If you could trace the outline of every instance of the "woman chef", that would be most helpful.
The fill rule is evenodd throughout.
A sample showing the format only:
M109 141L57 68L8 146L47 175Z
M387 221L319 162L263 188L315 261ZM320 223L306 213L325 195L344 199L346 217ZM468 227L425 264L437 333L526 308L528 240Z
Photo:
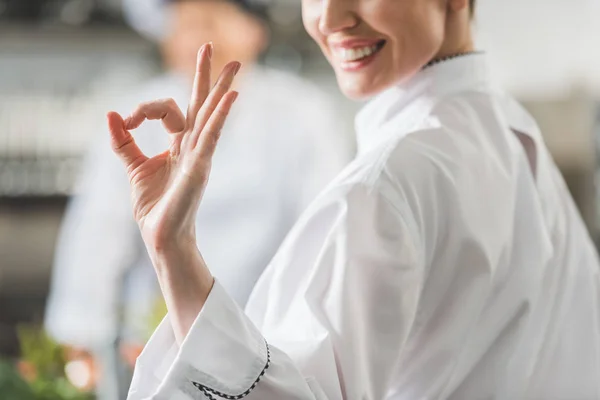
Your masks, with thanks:
M137 112L123 120L117 113L108 114L113 148L125 164L131 181L134 213L171 311L139 358L129 399L258 399L263 400L312 399L595 399L600 397L600 330L598 260L592 243L532 118L490 80L485 54L474 52L470 30L472 6L467 0L303 0L304 24L333 66L341 89L352 98L375 96L358 117L359 155L307 209L257 284L244 313L213 278L194 235L194 217L200 204L220 130L238 92L228 90L240 64L228 63L212 90L209 83L211 45L201 47L191 105L185 117L179 111L165 109L164 120L172 145L160 155L150 159L140 152L129 132L139 119Z

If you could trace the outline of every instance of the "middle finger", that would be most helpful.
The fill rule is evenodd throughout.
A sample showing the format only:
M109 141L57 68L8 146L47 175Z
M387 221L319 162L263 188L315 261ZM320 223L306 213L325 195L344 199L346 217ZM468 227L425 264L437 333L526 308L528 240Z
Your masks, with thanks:
M193 87L192 95L188 109L187 116L187 127L193 127L198 113L210 91L211 60L213 48L212 43L207 43L201 47L198 53L196 72Z
M225 66L217 82L208 96L197 116L193 130L191 134L190 143L192 147L195 147L203 129L209 119L219 103L221 99L229 90L235 76L239 71L241 65L238 61L229 63Z

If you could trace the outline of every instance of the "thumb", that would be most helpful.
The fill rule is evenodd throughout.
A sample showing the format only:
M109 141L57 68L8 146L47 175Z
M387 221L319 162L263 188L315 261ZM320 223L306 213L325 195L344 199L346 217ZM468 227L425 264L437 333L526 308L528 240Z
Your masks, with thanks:
M135 142L133 136L125 128L123 119L119 113L110 111L107 116L108 125L111 137L111 145L113 150L125 164L128 168L134 164L147 159Z

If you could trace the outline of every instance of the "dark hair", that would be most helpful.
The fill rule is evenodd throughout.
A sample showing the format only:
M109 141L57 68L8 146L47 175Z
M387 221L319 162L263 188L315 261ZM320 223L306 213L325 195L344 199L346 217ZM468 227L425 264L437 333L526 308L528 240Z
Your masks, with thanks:
M244 0L227 0L231 3L238 5L241 9L258 18L263 20L267 20L267 10L265 4L256 1ZM193 0L162 0L165 4L181 3ZM196 0L194 1L200 1Z
M472 0L468 1L470 2L470 11L471 15L473 15L475 10L475 6L476 0Z

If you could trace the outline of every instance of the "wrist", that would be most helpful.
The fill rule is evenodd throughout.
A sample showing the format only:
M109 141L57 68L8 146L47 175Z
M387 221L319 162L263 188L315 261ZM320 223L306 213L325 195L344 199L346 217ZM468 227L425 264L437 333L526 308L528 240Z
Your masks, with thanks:
M214 280L199 251L194 240L189 238L185 240L170 241L157 248L153 248L150 254L171 319L177 342L181 343L201 310L213 287Z
M161 242L155 242L148 250L151 259L158 273L169 271L173 272L178 271L185 273L189 269L195 270L205 268L205 265L196 243L195 238L187 237L184 238L180 237L179 238Z
M190 253L197 250L197 245L195 232L193 229L169 234L158 234L151 232L146 234L142 233L143 238L147 249L151 255L168 256L172 254L183 253Z
M211 289L213 282L213 278L201 255L196 243L195 237L181 237L176 240L172 240L153 245L153 247L148 249L150 257L157 273L159 278L163 277L170 280L175 279L181 281L186 281L191 284L198 285L198 289Z

